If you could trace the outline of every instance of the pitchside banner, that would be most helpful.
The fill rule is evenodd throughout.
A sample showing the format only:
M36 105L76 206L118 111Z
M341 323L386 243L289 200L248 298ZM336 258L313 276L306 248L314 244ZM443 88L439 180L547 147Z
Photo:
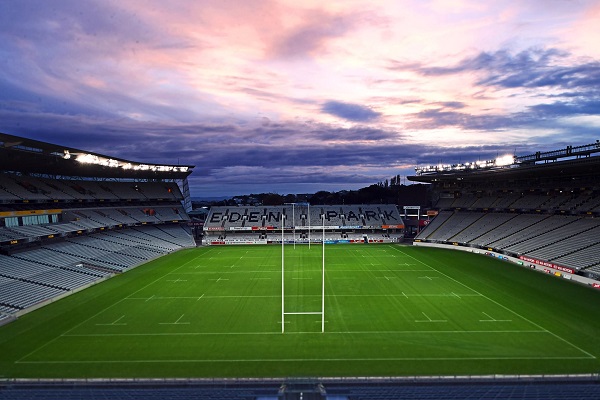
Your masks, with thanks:
M573 274L576 272L573 269L554 264L550 262L543 261L528 257L522 256L518 257L520 259L527 262L533 263L537 265L548 267L561 271L566 272Z

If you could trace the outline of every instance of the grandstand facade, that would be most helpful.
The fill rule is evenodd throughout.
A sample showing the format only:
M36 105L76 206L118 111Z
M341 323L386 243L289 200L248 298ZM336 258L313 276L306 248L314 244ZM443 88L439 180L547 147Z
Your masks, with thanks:
M196 246L187 226L186 204L190 204L187 178L194 166L144 164L0 133L0 323L10 321L23 313L178 249Z
M282 239L285 243L320 243L324 240L328 243L384 243L397 242L403 239L404 226L402 218L395 205L382 204L368 205L312 205L304 203L301 204L289 204L282 206L239 206L235 207L225 206L212 207L207 217L204 227L206 243L211 245L224 244L256 244L281 243Z
M511 158L510 162L499 163L495 160L466 164L418 168L416 176L408 177L412 181L430 183L432 187L434 208L437 214L415 238L415 243L433 243L480 249L500 255L513 257L525 264L546 267L547 271L579 275L596 280L600 280L600 142L592 144L566 148L545 153L539 152L525 156Z

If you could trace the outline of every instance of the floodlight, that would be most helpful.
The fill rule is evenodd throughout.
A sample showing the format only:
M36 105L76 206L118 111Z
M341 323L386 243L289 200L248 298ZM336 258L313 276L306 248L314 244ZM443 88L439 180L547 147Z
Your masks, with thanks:
M510 155L505 155L501 157L500 157L495 160L495 165L498 166L505 166L514 164L514 156Z

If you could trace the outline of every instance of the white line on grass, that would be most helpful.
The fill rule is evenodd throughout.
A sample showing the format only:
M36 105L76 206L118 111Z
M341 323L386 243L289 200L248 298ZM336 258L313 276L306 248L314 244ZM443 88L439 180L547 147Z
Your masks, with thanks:
M412 331L408 331L329 331L324 333L328 335L409 335L413 334L417 335L430 334L504 334L508 333L525 334L533 333L537 334L546 332L542 330L477 330L473 331L455 330L416 330ZM142 337L149 336L208 336L212 335L217 336L246 336L281 335L280 331L276 332L173 332L151 333L99 333L77 334L69 334L64 337L126 337L130 336L134 337L138 336ZM289 332L292 333L302 333L300 332ZM278 320L278 325L282 322ZM289 320L285 323L291 323Z
M453 298L472 297L482 297L478 294L461 294L460 296L456 294L407 294L403 292L397 294L326 294L325 297L349 297L353 298L370 297L424 297L449 297ZM223 299L230 298L236 299L255 298L281 298L281 295L202 295L201 298ZM123 300L138 300L142 301L159 300L175 300L198 299L198 296L158 296L154 295L149 298L143 297L129 297ZM321 297L321 294L307 294L302 297ZM267 279L265 278L254 278L257 279Z
M448 321L446 320L434 320L432 319L427 315L423 312L421 313L428 319L426 320L415 320L415 322L422 323L422 322L435 323L444 323Z
M120 316L118 319L111 323L102 323L95 324L98 326L121 326L128 325L125 323L120 323L118 322L126 316L124 315Z
M181 359L159 360L71 360L49 361L18 361L15 363L24 364L100 364L123 363L132 364L157 363L161 364L176 363L215 363L268 362L336 362L344 361L358 362L381 361L379 362L400 361L484 361L507 360L565 360L588 359L588 357L559 357L544 356L540 357L401 357L379 358L297 358L277 359L273 358L251 359ZM298 334L316 334L316 332L298 332ZM320 331L318 334L323 335Z
M185 314L182 314L175 322L167 323L168 322L159 323L159 325L188 325L191 323L189 322L180 322L182 318L183 318Z
M213 279L215 278L209 279L209 280L217 282L226 281L230 280L228 278L224 278L220 277L217 279Z
M536 327L555 337L560 340L576 349L585 354L590 358L596 359L597 357L556 334L544 328L540 325L528 319L504 305L486 296L465 284L453 278L448 275L443 273L424 262L408 254L407 254L395 247L390 246L390 247L404 255L411 258L420 263L428 267L451 280L476 293L493 303L502 308L508 311Z
M512 320L498 320L492 317L488 314L485 312L481 312L489 319L485 320L479 320L479 322L512 322Z

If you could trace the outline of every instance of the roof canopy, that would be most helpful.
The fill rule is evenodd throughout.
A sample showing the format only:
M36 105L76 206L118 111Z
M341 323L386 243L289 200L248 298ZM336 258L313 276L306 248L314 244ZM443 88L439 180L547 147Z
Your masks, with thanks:
M0 133L0 171L6 171L66 176L71 176L95 178L144 179L184 179L192 173L193 165L177 165L149 164L127 160L64 146L57 145L7 134Z

